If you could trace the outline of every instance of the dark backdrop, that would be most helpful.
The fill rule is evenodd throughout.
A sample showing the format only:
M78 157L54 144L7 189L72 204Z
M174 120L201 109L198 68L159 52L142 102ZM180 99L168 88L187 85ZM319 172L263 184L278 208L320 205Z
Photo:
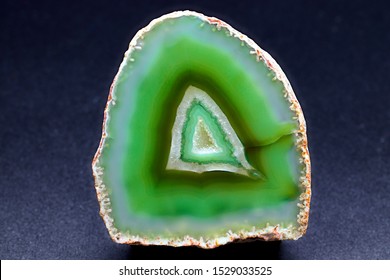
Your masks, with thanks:
M165 1L156 2L146 1L0 1L0 253L0 259L49 259L208 258L303 259L390 259L390 143L390 32L389 7L378 1L208 1L204 3L181 4ZM104 109L110 85L133 35L155 17L178 9L191 9L223 19L253 39L276 59L288 76L303 108L308 126L308 136L312 162L313 190L311 214L307 235L297 241L232 244L213 250L189 248L140 247L114 244L111 240L100 217L91 171L91 161L99 143Z

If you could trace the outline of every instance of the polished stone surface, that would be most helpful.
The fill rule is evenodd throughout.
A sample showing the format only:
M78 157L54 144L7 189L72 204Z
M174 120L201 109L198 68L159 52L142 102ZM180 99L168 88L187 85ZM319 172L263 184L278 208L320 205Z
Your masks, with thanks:
M133 38L111 88L106 108L102 141L93 163L96 188L103 218L113 239L121 243L169 244L174 240L181 246L189 244L205 247L216 247L239 238L298 239L306 230L310 196L310 163L308 158L305 125L302 112L286 78L272 58L249 39L220 20L190 11L170 13L155 20Z

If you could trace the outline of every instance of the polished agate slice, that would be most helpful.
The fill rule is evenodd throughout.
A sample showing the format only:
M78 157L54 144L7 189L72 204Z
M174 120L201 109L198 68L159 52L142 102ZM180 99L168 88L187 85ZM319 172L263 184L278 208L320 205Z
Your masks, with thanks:
M192 245L204 248L213 248L226 243L248 239L274 240L297 239L307 231L310 197L310 163L307 143L305 122L301 108L287 79L277 63L253 41L221 20L190 11L182 11L165 15L155 20L136 34L132 41L112 85L104 116L102 139L93 162L93 171L100 211L112 239L117 242L131 244L185 246Z

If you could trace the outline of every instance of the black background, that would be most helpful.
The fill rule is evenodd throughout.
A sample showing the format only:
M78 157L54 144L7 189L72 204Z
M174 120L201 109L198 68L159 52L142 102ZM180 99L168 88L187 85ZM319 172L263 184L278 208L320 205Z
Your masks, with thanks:
M0 1L0 259L120 259L133 258L214 259L218 258L273 259L390 259L390 132L390 9L383 1L210 1L187 4L164 1L25 1ZM99 209L93 185L91 161L99 143L104 109L110 85L131 39L138 30L160 15L180 9L190 9L221 18L254 40L275 58L287 74L305 113L312 164L313 190L311 214L307 235L298 241L260 242L227 245L214 250L191 248L147 247L119 245L112 242L98 213Z

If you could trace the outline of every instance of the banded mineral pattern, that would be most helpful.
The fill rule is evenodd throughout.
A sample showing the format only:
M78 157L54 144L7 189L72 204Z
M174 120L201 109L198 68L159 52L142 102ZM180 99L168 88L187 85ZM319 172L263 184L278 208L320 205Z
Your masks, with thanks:
M112 85L104 116L103 133L100 145L93 161L93 170L101 214L112 238L115 242L132 244L184 246L193 245L205 248L213 248L229 242L251 238L270 240L297 239L305 233L307 227L311 192L310 183L310 162L307 144L305 122L301 108L287 79L277 63L250 39L220 20L189 11L170 13L155 20L136 34L131 43Z

